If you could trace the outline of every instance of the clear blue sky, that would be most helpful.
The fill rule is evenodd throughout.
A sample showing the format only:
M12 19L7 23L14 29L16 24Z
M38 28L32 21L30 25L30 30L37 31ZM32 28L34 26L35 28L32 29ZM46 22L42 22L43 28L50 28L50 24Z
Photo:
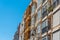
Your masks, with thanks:
M0 0L0 40L13 40L13 38L14 34L17 29L17 27L19 23L20 22L21 22L24 12L29 4L31 0Z

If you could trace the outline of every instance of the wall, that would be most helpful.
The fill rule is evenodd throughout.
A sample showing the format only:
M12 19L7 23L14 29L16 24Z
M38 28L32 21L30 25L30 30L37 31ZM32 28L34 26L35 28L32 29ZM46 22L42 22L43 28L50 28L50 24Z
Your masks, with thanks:
M54 14L53 17L53 27L54 27L60 24L60 10Z

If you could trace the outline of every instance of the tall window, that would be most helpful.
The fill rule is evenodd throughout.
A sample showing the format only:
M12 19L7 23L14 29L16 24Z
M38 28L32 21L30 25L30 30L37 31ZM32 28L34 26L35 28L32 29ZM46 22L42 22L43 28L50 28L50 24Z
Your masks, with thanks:
M36 8L35 4L33 4L32 9L32 13L34 14Z
M40 5L41 1L42 0L38 0L37 5L38 7Z
M44 18L47 14L47 2L42 8L42 18Z
M36 20L36 16L32 16L34 17L30 17L32 18L31 21L31 25L35 26Z
M43 21L42 26L42 33L44 33L48 31L48 20L44 20L46 21Z
M60 4L60 0L53 0L53 8L54 8L58 5Z
M31 25L34 25L34 17L32 17L31 21Z
M48 20L46 19L47 20L43 21L42 25L42 29L48 26Z
M38 24L37 29L37 33L40 33L40 24Z
M37 14L37 20L41 19L40 18L40 9Z

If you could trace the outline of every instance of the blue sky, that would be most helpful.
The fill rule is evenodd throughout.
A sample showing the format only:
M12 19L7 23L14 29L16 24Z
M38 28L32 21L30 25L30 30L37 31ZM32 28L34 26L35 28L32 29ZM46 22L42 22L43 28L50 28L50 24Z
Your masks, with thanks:
M13 38L14 34L17 29L19 22L23 21L22 20L22 18L26 9L29 4L31 0L0 0L0 40L13 40Z

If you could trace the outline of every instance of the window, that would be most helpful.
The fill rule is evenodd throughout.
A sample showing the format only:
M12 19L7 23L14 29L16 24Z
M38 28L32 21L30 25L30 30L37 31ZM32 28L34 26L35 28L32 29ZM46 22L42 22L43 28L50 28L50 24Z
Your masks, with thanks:
M37 14L37 20L41 19L40 18L40 9Z
M48 40L47 36L46 36L41 39L43 40Z
M45 4L42 8L42 18L44 18L47 14L47 4Z
M31 25L34 25L34 17L32 17L31 21Z
M35 36L36 34L36 30L31 30L31 36Z
M48 26L48 20L44 20L46 21L43 21L42 25L42 29Z
M32 9L32 13L34 14L36 8L35 4L33 4Z
M59 5L60 4L60 0L57 0L57 4Z
M38 24L37 29L37 33L40 33L40 24Z
M37 5L38 7L40 5L41 1L42 0L38 0Z
M42 26L42 33L44 33L48 31L48 26L49 28L48 24L48 20L44 20L46 21L43 21Z
M54 8L58 5L60 4L60 0L53 0L53 8Z
M47 35L49 36L45 36L41 39L44 40L51 40L51 35Z

